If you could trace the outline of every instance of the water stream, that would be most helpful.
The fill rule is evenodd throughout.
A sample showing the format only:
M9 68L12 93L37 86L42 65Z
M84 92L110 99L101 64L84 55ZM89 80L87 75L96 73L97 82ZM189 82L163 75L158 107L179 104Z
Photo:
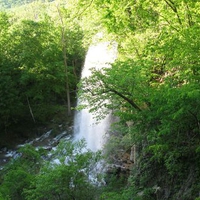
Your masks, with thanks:
M75 114L74 125L74 134L75 140L85 139L87 144L87 148L95 152L96 151L102 149L102 147L105 141L105 137L104 137L109 128L110 124L110 117L109 115L104 119L97 123L96 119L93 117L92 113L89 113L89 109L83 109ZM91 46L90 47L86 56L85 62L81 77L83 78L91 75L91 68L100 69L107 67L110 67L110 63L114 62L116 58L117 53L116 52L116 44L112 45L108 42L102 42Z
M61 139L67 140L71 140L72 136L72 130L71 132L72 127L69 127L68 130L61 130L60 133L56 135L50 130L38 137L26 140L24 143L16 145L16 146L11 149L5 147L5 148L0 149L0 170L3 169L4 165L8 163L11 158L16 158L20 155L17 150L21 147L27 144L29 144L35 147L36 149L41 148L45 149L48 151L49 151L53 148L55 148Z

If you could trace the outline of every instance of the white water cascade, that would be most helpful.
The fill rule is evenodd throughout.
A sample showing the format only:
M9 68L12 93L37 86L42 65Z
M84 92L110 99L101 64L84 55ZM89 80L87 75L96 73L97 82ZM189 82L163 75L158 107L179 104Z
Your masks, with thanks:
M109 128L110 124L110 117L109 115L104 119L97 123L97 122L93 117L93 116L89 111L88 109L84 109L76 113L74 121L74 134L75 140L85 139L87 144L87 148L95 152L96 151L102 149L102 147L104 143L104 137ZM117 53L117 49L116 44L112 45L111 46L109 42L102 42L95 45L90 46L90 47L87 53L83 70L82 71L81 78L87 77L91 75L91 68L100 69L107 67L109 67L112 62L116 59Z

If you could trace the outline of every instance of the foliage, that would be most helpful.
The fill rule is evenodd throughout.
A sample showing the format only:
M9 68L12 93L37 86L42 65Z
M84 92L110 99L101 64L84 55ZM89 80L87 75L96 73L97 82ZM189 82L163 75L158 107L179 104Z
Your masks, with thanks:
M22 147L19 152L21 153L20 157L12 161L3 171L1 175L2 180L1 181L0 194L6 199L38 199L93 199L97 194L96 183L90 180L91 173L100 158L100 152L94 153L85 149L86 142L82 141L74 143L63 141L58 145L56 150L51 152L51 161L48 161L47 154L44 150L35 150L35 148L29 145Z
M29 4L38 0L1 0L0 2L1 6L0 9L8 9L14 7L20 6L25 4ZM55 0L53 0L48 0L48 2L51 2ZM44 2L47 0L42 0L42 2Z
M20 156L9 163L7 165L1 172L1 179L0 193L4 199L25 199L25 196L22 191L29 187L31 183L34 179L34 176L38 171L41 166L42 162L41 156L39 152L34 149L35 148L29 145L27 145L23 147L19 150Z
M90 199L94 195L94 191L95 187L90 183L88 177L89 177L90 165L92 168L92 165L97 158L92 152L87 152L83 153L82 150L86 143L78 143L74 144L63 142L58 147L58 148L52 157L56 157L57 164L50 163L46 163L42 168L40 173L37 177L31 188L25 191L27 195L27 199L74 199L78 198L85 199Z

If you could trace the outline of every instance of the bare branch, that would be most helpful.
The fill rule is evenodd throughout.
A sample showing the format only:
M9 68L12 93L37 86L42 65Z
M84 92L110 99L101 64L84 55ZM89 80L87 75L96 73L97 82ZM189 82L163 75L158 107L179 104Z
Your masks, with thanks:
M142 111L136 104L134 101L125 96L121 93L119 92L114 89L107 87L110 91L117 95L126 101L133 107L137 110L140 111Z
M178 19L179 24L182 25L182 22L178 13L178 11L173 1L169 0L164 0L166 3L173 11L176 15Z

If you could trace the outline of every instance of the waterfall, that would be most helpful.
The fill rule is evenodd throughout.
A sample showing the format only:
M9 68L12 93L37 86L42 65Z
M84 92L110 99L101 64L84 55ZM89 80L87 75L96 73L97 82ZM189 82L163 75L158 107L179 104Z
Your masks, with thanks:
M87 144L87 148L88 148L93 151L101 150L104 143L104 137L109 128L110 123L109 120L110 116L109 115L104 119L97 123L97 122L93 117L91 113L89 113L88 109L84 109L80 111L79 111L75 114L74 125L74 134L75 140L85 139ZM84 66L82 72L81 76L82 78L87 77L91 75L91 68L100 69L111 66L108 64L111 63L116 59L117 52L116 54L117 50L116 44L112 44L112 45L108 42L102 42L91 46L90 47L87 53Z

